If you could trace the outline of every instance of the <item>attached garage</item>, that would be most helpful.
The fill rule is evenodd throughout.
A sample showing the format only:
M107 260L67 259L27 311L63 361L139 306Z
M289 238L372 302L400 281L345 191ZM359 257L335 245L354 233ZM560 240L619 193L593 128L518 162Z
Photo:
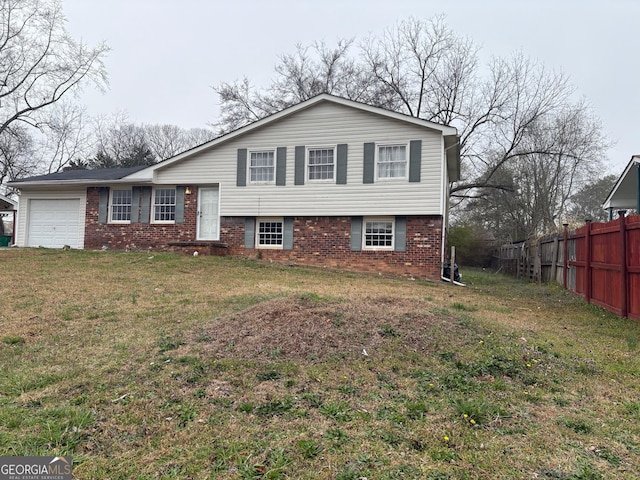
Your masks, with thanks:
M89 170L72 170L26 178L9 182L10 186L20 190L16 227L15 244L20 247L35 247L62 248L66 246L83 250L85 243L85 225L87 205L87 187L94 185L103 185L117 182L122 178L147 167L139 167Z
M76 249L84 249L86 202L86 188L75 188L70 191L62 192L53 189L38 192L28 189L21 190L18 208L15 235L15 244L20 247L29 247L62 248L66 246Z
M80 198L74 199L31 199L28 206L27 247L36 247L59 248L66 246L73 248L82 248L82 233L84 229L84 224L79 217L80 207Z

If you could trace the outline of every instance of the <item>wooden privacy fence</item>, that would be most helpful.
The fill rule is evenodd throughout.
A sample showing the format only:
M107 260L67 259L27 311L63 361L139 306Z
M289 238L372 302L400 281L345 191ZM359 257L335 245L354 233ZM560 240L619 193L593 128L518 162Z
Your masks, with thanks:
M640 320L640 215L625 216L626 211L620 211L618 219L605 223L588 223L577 229L570 232L565 224L564 232L517 244L504 245L494 252L494 263L498 269L518 277L540 282L556 281L571 291L584 297L587 302L596 304L621 316Z

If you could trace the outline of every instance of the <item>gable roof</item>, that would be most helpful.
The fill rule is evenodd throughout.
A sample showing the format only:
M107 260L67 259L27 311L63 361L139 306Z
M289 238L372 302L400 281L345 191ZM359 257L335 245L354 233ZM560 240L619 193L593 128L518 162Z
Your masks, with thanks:
M456 128L429 121L355 101L325 93L323 93L242 127L179 154L131 175L131 179L151 179L154 171L165 168L185 159L272 123L324 102L328 102L353 108L370 113L405 122L441 132L445 138L450 137L447 144L453 147L458 144L458 148L452 148L447 155L450 173L459 173L460 162L459 157L459 145Z
M26 184L32 185L37 184L49 184L53 183L57 184L72 183L103 183L104 181L119 180L143 169L148 168L145 166L135 166L137 167L119 168L93 169L83 169L63 171L51 174L34 176L18 179L8 182L8 186L19 187Z
M603 208L616 210L619 209L640 209L640 185L639 183L640 155L634 155L629 162L613 187L611 191L603 203Z

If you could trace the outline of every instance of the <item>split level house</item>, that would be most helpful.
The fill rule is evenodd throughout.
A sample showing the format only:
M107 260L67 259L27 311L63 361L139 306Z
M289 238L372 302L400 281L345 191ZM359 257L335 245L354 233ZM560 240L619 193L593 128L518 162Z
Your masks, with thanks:
M9 184L20 191L16 233L16 246L93 249L148 249L235 255L290 263L439 279L443 262L450 182L458 180L460 165L459 139L457 129L326 94L322 94L149 167L127 169L75 170L15 180Z

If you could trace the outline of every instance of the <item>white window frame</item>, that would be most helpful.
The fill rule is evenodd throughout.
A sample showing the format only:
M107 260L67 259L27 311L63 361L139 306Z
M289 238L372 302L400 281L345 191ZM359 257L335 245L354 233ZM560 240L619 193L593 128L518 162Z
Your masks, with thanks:
M362 250L381 251L379 250L388 251L393 251L395 247L395 233L396 235L395 217L364 217L362 227ZM368 224L373 223L382 223L382 222L391 224L391 245L367 245L367 236Z
M109 192L108 217L108 223L119 224L131 224L132 202L133 199L132 194L132 188L123 188L111 187ZM129 220L113 220L114 209L113 196L116 191L128 191L130 196L129 211ZM126 206L126 204L118 204L118 206Z
M175 211L177 196L177 190L175 186L160 186L158 187L154 187L152 191L151 202L151 223L156 224L175 224ZM156 192L162 190L174 190L174 204L156 204ZM156 208L163 205L174 207L173 212L173 220L156 220Z
M256 248L261 249L278 249L282 250L284 242L284 217L256 217L255 232L255 244ZM280 244L275 244L261 243L261 230L260 225L267 223L280 223Z
M305 167L306 178L308 183L336 183L337 163L337 149L335 144L331 146L308 146L306 149L306 160ZM320 150L332 151L333 163L325 165L332 165L332 178L328 179L312 179L310 175L310 171L311 167L310 162L310 152L313 151L322 151Z
M400 143L384 143L376 144L375 157L375 161L376 179L380 181L390 181L407 180L409 172L409 143L398 142ZM380 163L381 165L380 150L383 148L392 148L395 147L403 147L405 152L405 158L404 162L405 166L404 176L393 176L395 177L387 176L384 177L380 175ZM384 162L387 163L392 163L390 162Z
M249 184L275 184L276 176L276 164L277 160L276 149L248 149L247 162L248 166L247 171L247 180ZM252 154L262 154L266 153L270 153L272 156L273 162L271 166L272 172L272 176L271 180L252 180L252 170L260 168L270 168L263 166L251 166Z

